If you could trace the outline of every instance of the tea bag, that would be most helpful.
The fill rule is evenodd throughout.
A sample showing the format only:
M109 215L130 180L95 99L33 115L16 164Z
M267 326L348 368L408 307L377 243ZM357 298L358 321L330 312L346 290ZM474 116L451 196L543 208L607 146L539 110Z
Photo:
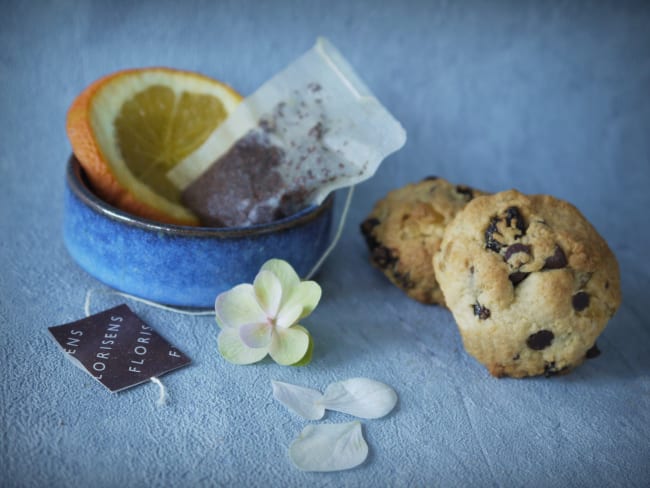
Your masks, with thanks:
M198 215L204 226L247 226L265 223L293 214L310 205L318 205L334 190L356 184L372 176L383 159L406 143L406 134L402 127L371 93L344 58L327 40L320 38L315 46L245 99L230 116L206 141L198 150L179 163L167 176L181 190L183 203Z

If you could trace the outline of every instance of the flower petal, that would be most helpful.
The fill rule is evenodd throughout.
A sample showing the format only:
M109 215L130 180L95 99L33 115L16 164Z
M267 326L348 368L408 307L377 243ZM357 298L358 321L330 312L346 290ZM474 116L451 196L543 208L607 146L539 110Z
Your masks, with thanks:
M277 315L275 323L278 328L287 328L293 325L299 318L302 312L303 308L301 304L293 302L291 303L283 304L280 309Z
M278 364L285 365L291 365L301 360L307 352L309 345L309 337L307 333L300 329L291 327L286 329L276 328L272 336L271 344L268 349L271 356Z
M266 270L272 272L280 281L283 293L282 303L286 303L287 299L291 294L293 289L300 283L300 278L290 264L284 260L276 259L272 259L265 262L260 270Z
M291 328L303 330L307 334L309 339L309 343L308 348L304 356L297 362L291 364L291 366L300 367L308 365L312 361L314 343L313 339L311 335L307 330L307 329L300 325L296 324Z
M256 323L252 324L245 324L239 328L239 335L243 343L250 348L257 348L268 347L271 341L272 332L272 328L268 323L264 324L259 324Z
M397 394L391 387L380 382L365 378L354 378L347 380L329 384L320 403L327 409L343 412L362 418L370 419L383 417L393 409L397 401Z
M227 361L237 364L251 364L259 361L265 357L268 353L268 348L250 348L243 343L239 335L239 330L232 328L226 328L221 331L218 337L218 347L221 354Z
M218 295L215 302L215 310L217 322L221 328L234 327L238 327L245 324L256 323L264 323L267 319L266 315L258 303L253 286L250 284L240 284L229 290Z
M291 295L287 299L287 304L300 303L302 310L299 320L307 316L315 309L319 302L322 294L321 287L314 281L305 281L300 283L292 290Z
M308 420L319 420L325 415L325 408L315 403L321 399L322 395L319 391L299 386L273 380L271 381L273 392L273 396L281 403L291 411Z
M256 277L253 285L257 299L261 307L266 313L268 317L273 318L277 315L283 292L281 282L273 272L266 270L261 270Z
M291 445L289 449L289 454L292 461L299 469L306 471L335 471L349 469L361 464L368 456L368 446L363 436L360 421L355 421L350 423L338 424L312 424L305 427L297 438Z

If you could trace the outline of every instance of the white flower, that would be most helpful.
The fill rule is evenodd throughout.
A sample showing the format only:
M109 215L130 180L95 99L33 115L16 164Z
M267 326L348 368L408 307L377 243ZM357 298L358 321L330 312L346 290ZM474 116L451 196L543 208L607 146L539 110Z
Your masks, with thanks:
M261 360L268 354L278 363L284 365L292 365L309 359L311 338L306 329L296 322L309 315L316 308L321 296L321 288L315 281L302 282L290 264L283 260L271 259L264 264L252 284L241 284L219 295L215 303L216 320L221 329L218 339L219 351L226 360L238 364L250 364Z

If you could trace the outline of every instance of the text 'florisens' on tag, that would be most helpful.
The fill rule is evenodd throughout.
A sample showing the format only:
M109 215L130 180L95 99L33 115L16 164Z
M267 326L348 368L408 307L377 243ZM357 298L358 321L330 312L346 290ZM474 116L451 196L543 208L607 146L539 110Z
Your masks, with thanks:
M67 355L112 392L116 392L147 381L154 377L161 375L189 364L191 360L132 312L128 306L124 304L74 322L49 328L50 333Z

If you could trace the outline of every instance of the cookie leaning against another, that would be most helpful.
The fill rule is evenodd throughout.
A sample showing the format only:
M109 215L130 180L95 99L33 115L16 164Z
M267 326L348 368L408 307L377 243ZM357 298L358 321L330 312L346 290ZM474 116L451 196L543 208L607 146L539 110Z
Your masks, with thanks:
M391 191L381 200L377 202L372 212L361 225L361 231L364 236L369 249L371 262L385 274L392 283L420 302L444 304L444 299L436 280L432 262L433 254L438 250L446 226L473 197L484 193L462 185L454 185L441 178L430 177L422 181Z
M526 196L514 190L491 195L477 198L468 204L448 227L439 252L434 258L436 274L447 303L459 327L466 350L489 369L491 375L520 377L544 374L548 376L566 372L598 353L595 341L617 309L621 302L619 269L616 259L604 240L578 210L567 202L545 195Z

